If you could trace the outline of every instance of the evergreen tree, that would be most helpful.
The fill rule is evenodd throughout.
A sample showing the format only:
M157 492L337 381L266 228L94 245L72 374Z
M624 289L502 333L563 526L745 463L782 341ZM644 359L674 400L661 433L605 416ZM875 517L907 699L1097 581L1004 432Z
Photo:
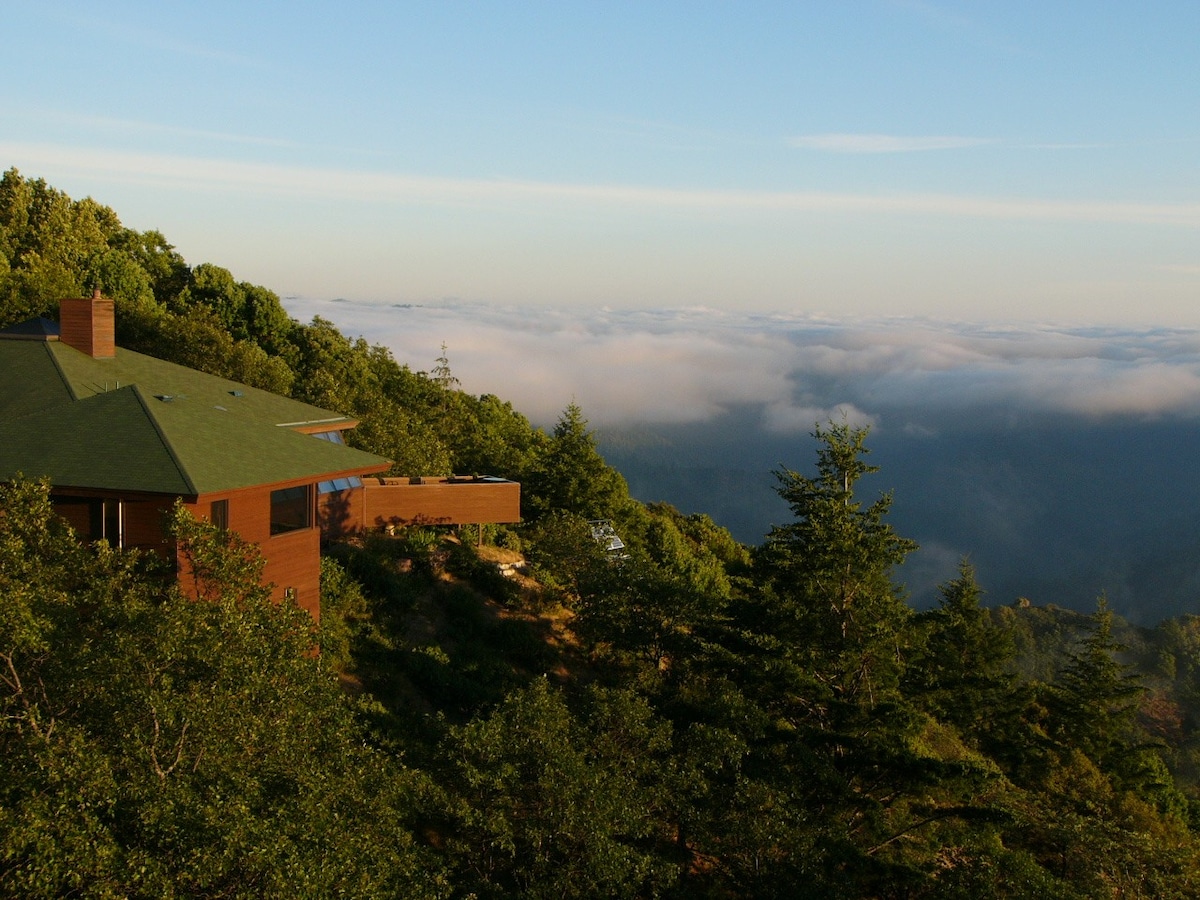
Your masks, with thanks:
M614 518L628 499L628 489L622 476L605 462L596 448L596 441L579 406L572 402L564 411L553 430L550 440L533 463L523 485L523 510L527 518L535 519L553 510L567 511L588 520Z
M749 673L739 679L767 715L768 726L750 741L751 752L743 769L775 807L776 827L799 852L780 855L770 879L755 891L783 896L803 884L812 896L897 896L917 891L937 859L943 837L971 818L989 814L971 799L995 776L995 770L972 756L952 732L922 712L905 693L902 679L914 639L912 615L891 573L917 545L897 535L887 521L889 494L867 505L855 496L858 479L877 470L864 462L866 431L843 423L817 429L817 473L812 477L788 470L779 471L780 492L792 509L795 521L773 529L759 555L760 578L750 602L741 609L741 623L751 637Z
M453 762L450 850L467 887L482 895L567 898L659 896L670 869L652 853L656 824L656 758L670 743L669 731L640 699L626 693L592 690L583 721L570 710L562 694L542 679L510 695L496 711L450 732L444 758Z
M892 500L888 493L866 507L853 494L859 478L878 469L865 463L867 429L833 423L818 430L817 474L813 478L785 468L776 472L779 493L789 504L795 521L771 529L761 556L774 597L775 633L796 651L805 654L812 673L839 700L863 699L870 704L894 690L901 666L901 652L910 612L890 574L917 547L914 541L899 537L885 519Z
M1090 618L1088 632L1078 648L1069 657L1057 683L1061 720L1060 725L1063 741L1078 748L1102 766L1111 765L1124 756L1137 744L1136 725L1137 703L1145 691L1131 667L1118 658L1126 648L1112 636L1113 616L1103 596L1098 599L1096 609Z
M452 374L447 353L447 346L444 341L441 346L441 352L435 362L435 366L431 374L433 382L444 391L456 390L461 386L461 382Z
M940 587L939 606L919 617L918 623L925 637L910 664L906 680L907 686L922 705L938 718L953 725L973 744L978 746L982 737L1014 724L1020 715L1023 693L1017 685L1011 666L1016 652L1011 634L995 626L980 602L982 594L972 566L965 559L960 562L958 577Z

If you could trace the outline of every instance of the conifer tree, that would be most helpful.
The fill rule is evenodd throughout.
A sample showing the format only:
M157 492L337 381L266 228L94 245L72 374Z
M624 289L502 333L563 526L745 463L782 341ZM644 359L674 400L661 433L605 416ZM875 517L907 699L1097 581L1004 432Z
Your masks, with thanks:
M971 564L965 559L960 562L958 577L940 587L940 606L920 616L920 623L926 631L923 645L910 666L906 683L923 705L941 720L954 725L973 743L977 743L981 734L992 731L999 726L998 719L1003 716L1006 720L1017 714L1014 704L1017 690L1009 668L1015 654L1015 646L1010 634L993 625L987 612L981 605L982 592Z
M1101 766L1113 762L1136 743L1134 734L1137 703L1144 690L1130 666L1119 660L1118 655L1126 649L1112 634L1113 616L1103 596L1098 599L1096 609L1090 618L1089 631L1078 649L1070 655L1058 681L1064 739L1081 750Z
M773 529L759 555L760 576L756 594L744 609L742 623L759 658L741 682L775 724L754 742L753 767L769 786L770 802L779 805L778 827L787 829L790 845L807 848L780 861L779 875L794 886L799 878L844 879L851 886L846 895L874 895L880 884L915 878L907 863L887 860L896 847L896 835L920 831L931 818L911 801L936 783L935 767L914 746L923 717L905 700L899 686L913 618L891 573L917 545L897 535L885 518L892 500L887 493L868 505L855 497L858 479L877 470L864 462L866 429L835 422L813 433L818 442L816 476L780 469L778 491L792 509L794 521ZM761 682L754 679L753 670L764 672Z
M435 361L436 365L431 373L432 381L444 391L456 390L461 386L461 382L452 372L447 354L447 345L443 341L439 357Z
M777 470L778 493L787 501L795 518L790 524L775 527L768 536L763 555L784 621L778 623L789 640L808 649L813 673L841 700L861 696L869 702L895 684L900 667L900 646L910 612L890 575L916 547L915 542L897 535L885 519L892 501L888 493L866 506L854 496L857 480L878 469L865 463L867 428L855 428L843 422L816 429L813 436L820 442L815 478L787 469Z
M611 519L628 498L628 489L622 476L607 464L596 448L596 441L579 406L573 401L563 412L553 431L549 441L533 464L524 484L522 501L524 514L533 520L553 510L567 511L586 519Z

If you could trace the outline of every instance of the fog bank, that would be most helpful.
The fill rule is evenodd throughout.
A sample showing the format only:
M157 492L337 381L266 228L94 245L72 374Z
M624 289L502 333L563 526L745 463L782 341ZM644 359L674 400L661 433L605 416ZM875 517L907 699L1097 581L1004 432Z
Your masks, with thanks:
M743 315L701 309L573 313L449 303L429 307L290 300L285 305L299 319L321 314L347 333L385 346L414 370L430 370L444 345L453 371L468 392L498 394L543 427L551 426L568 403L577 402L596 431L603 454L625 475L636 498L669 502L686 512L706 512L746 543L756 544L790 513L774 492L773 469L812 470L815 446L809 434L817 423L842 419L871 426L869 461L882 469L861 484L866 498L894 491L893 525L922 545L899 574L917 606L936 602L936 586L954 576L960 558L971 558L993 604L1022 598L1087 610L1103 592L1117 612L1142 623L1185 612L1200 612L1200 397L1200 330L1079 328L1029 324L1000 326L911 319L841 320L797 314Z

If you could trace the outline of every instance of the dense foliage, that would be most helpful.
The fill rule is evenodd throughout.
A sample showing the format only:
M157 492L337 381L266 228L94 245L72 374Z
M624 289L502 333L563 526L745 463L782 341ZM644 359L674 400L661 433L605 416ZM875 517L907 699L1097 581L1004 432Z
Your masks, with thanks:
M1200 891L1200 618L1188 617L1139 631L1114 618L1101 597L1092 616L1020 605L989 609L967 560L930 611L911 611L895 578L913 544L890 528L888 494L864 499L860 482L871 475L865 431L837 422L816 429L814 470L775 473L792 517L757 548L742 547L708 517L637 502L599 454L581 409L571 404L550 434L535 429L505 402L459 391L443 346L431 374L413 370L324 321L292 322L274 295L208 263L190 268L160 235L125 230L113 212L8 171L0 182L0 321L54 314L56 299L98 287L117 300L122 344L358 415L358 443L393 458L400 473L489 472L522 480L525 524L464 541L448 529L417 528L328 545L323 565L321 632L290 607L266 604L253 550L179 513L173 527L201 575L207 603L185 602L155 559L78 541L53 514L44 484L23 483L0 488L0 896L79 896L1192 897ZM612 551L593 537L592 521L607 519L626 546ZM500 575L498 560L519 566L517 576Z
M177 512L176 536L196 559L205 558L206 602L187 601L151 558L81 544L53 514L45 485L23 483L0 488L0 757L0 890L7 896L326 896L336 894L421 897L437 895L445 886L437 858L416 846L408 822L413 797L424 789L422 776L405 771L398 758L370 746L352 705L312 649L314 637L307 614L288 606L273 607L257 583L257 567L232 536Z

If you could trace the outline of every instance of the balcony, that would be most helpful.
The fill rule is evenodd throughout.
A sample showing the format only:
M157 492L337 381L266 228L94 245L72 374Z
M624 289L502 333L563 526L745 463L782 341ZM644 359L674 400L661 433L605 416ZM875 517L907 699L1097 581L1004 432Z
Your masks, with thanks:
M362 523L365 528L376 529L414 525L449 525L515 523L520 521L520 483L491 476L471 476L429 477L407 478L363 478L363 510Z

